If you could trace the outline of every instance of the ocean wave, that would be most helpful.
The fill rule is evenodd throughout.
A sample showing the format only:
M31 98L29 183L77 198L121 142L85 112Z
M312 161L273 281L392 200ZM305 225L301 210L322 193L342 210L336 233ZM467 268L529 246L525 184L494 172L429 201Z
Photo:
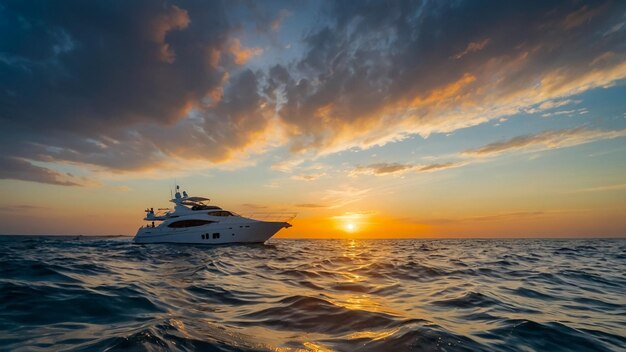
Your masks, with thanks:
M573 328L560 322L551 322L541 323L530 320L505 320L499 324L502 326L479 335L486 339L499 340L490 346L498 349L514 351L526 348L533 350L558 351L609 351L623 347L624 338L616 335L604 333L594 332L593 334L588 331ZM603 338L598 338L597 333Z
M370 241L328 240L312 241L272 240L269 244L240 246L134 245L126 238L49 237L0 236L0 350L136 351L273 351L277 350L400 351L477 351L560 350L619 351L626 345L626 319L624 240L383 240Z

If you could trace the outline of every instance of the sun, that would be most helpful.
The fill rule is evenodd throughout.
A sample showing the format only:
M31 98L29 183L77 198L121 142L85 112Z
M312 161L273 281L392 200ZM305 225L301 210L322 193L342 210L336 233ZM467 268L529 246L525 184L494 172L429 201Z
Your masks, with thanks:
M353 234L359 233L366 230L368 222L366 220L366 214L357 212L346 212L341 215L332 216L331 219L335 221L335 229L344 233Z

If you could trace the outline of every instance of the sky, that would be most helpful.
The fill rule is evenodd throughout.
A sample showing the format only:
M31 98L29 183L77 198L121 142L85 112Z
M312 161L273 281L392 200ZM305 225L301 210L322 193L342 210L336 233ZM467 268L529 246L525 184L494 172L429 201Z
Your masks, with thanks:
M281 230L277 237L308 238L557 237L626 237L626 1L211 1L6 1L0 2L0 234L135 235L147 207L166 208L175 183L192 195L208 196L214 204L245 215L262 212L298 212L292 228Z

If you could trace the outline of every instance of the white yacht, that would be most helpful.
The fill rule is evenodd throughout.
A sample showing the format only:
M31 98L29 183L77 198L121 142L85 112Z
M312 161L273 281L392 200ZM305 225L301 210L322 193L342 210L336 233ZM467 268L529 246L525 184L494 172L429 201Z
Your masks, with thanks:
M250 243L262 243L266 241L283 228L290 228L292 225L287 222L294 218L296 214L278 213L256 214L264 219L260 220L242 216L230 211L224 210L217 206L206 204L211 200L203 197L190 197L184 190L181 196L177 185L175 196L171 201L175 204L173 212L168 209L159 209L165 213L156 214L152 208L146 210L146 216L144 220L148 221L148 225L141 227L134 238L134 243L170 243L203 244Z

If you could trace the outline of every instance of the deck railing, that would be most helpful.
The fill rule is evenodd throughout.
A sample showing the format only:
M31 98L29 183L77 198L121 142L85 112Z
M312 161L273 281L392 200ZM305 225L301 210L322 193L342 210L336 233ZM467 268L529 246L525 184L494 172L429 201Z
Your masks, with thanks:
M249 218L256 220L266 221L287 222L291 221L297 216L297 212L250 212L248 213L238 214L244 217Z

